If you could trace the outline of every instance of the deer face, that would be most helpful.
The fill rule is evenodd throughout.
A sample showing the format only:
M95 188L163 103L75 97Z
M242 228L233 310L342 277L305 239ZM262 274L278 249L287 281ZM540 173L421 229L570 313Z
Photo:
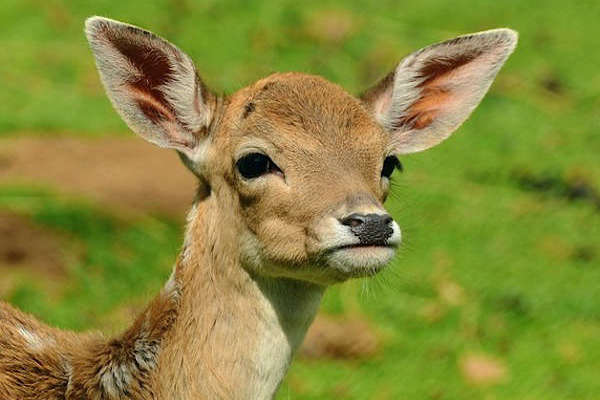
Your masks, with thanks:
M386 171L382 171L386 158L390 158L393 167L395 159L387 134L358 100L322 78L299 74L275 74L233 95L215 137L214 148L220 152L220 168L212 168L215 173L226 177L239 214L243 257L247 264L264 273L318 280L337 280L374 273L389 261L400 241L400 230L382 206L389 187L390 159L386 164Z
M218 99L203 86L189 57L168 42L138 28L110 20L94 17L87 21L87 33L104 85L113 104L132 130L153 143L178 150L186 164L209 189L228 228L235 231L236 248L244 266L259 274L300 279L324 284L376 273L390 261L401 241L400 228L382 207L389 190L389 177L398 163L397 155L424 150L444 140L465 120L486 92L497 72L515 46L516 34L509 30L496 30L459 38L423 49L405 58L392 73L358 99L323 78L295 73L271 75L225 99Z

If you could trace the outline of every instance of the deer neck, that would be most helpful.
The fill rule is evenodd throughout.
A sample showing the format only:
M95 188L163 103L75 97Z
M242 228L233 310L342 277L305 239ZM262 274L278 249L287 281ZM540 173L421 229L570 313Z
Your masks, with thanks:
M301 342L317 311L324 287L293 280L257 277L243 268L237 255L238 238L234 230L226 231L221 227L228 226L228 219L219 213L213 198L209 196L195 204L190 213L183 252L173 277L180 294L178 315L163 344L158 369L160 398L231 398L264 399L273 397L287 370L294 352Z

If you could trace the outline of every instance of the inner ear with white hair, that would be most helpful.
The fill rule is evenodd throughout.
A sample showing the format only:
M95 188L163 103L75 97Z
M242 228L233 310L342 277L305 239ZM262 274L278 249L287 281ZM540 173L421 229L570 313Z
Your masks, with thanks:
M364 93L361 98L374 117L391 135L392 144L396 154L404 154L422 151L438 144L452 134L469 116L488 90L496 75L517 44L517 33L509 29L496 29L459 37L424 48L404 58L395 69L376 85Z
M93 17L86 20L86 35L93 53L100 76L106 91L114 107L130 128L139 135L158 146L175 149L191 160L197 161L201 154L201 148L207 137L217 98L208 91L199 77L191 59L174 45L159 37L143 29L106 18Z

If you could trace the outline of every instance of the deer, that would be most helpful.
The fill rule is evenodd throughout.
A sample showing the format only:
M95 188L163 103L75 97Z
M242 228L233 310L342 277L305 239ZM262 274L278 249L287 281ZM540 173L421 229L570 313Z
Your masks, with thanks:
M390 189L390 177L401 165L398 156L430 149L450 136L469 116L482 99L500 69L517 44L517 33L507 28L469 34L423 48L403 58L389 74L357 98L324 78L302 73L274 73L228 96L215 95L202 81L190 57L170 42L138 27L102 17L87 18L85 31L103 86L113 106L132 131L153 144L176 151L187 168L197 177L198 190L188 215L181 252L166 285L123 333L109 339L98 333L78 333L54 329L5 303L0 303L0 399L97 400L132 399L269 399L275 395L328 287L350 279L374 277L390 263L402 241L401 229L383 206Z

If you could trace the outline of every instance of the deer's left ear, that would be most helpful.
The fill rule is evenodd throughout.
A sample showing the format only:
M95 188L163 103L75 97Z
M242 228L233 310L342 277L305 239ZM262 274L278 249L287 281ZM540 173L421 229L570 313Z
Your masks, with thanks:
M397 68L375 86L364 93L361 98L372 112L377 120L392 136L392 143L397 154L405 154L421 151L436 145L451 135L468 117L484 96L499 70L516 46L518 33L509 29L497 29L460 37L424 48L410 55L401 61Z

